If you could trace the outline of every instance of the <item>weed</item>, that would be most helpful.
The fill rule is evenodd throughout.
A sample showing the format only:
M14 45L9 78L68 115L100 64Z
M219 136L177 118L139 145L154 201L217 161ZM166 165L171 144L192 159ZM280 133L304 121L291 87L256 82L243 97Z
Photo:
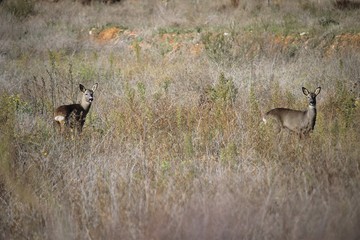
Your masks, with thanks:
M225 147L223 147L220 151L220 160L224 162L225 163L233 165L235 163L236 163L235 161L238 154L237 145L234 143L229 142Z
M208 104L214 104L220 108L225 108L234 104L238 91L238 90L235 86L233 80L230 78L226 78L224 73L220 73L218 80L218 82L212 87L207 87L201 95L199 104L201 105Z
M218 63L222 63L224 60L226 64L234 60L234 57L232 53L233 47L233 40L232 36L231 36L226 33L219 33L217 34L207 33L202 35L202 42L209 57L209 58Z
M191 158L194 154L195 151L194 150L193 142L192 138L191 133L185 133L184 136L184 151L185 155L187 158Z
M135 54L137 62L140 63L141 59L141 47L138 40L134 40L133 45L133 47Z

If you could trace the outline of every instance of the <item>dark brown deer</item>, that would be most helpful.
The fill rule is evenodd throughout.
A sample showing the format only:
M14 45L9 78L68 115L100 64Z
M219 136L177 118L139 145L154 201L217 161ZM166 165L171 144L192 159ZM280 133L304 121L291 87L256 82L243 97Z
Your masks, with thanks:
M97 83L93 85L92 89L87 89L81 84L79 84L80 91L83 93L80 103L78 104L63 105L58 107L55 111L54 118L55 122L58 124L61 133L64 133L65 128L75 129L79 134L83 131L82 130L86 117L90 109L92 103L94 99L93 95L98 85Z
M267 112L263 118L263 121L266 123L269 117L270 117L276 120L278 127L280 127L279 132L282 128L286 128L298 134L300 138L301 138L309 134L309 132L313 131L315 125L317 112L316 109L316 96L320 93L321 89L319 86L314 92L309 92L306 88L302 87L303 94L307 96L308 100L308 109L304 111L295 110L291 109L283 108L276 108L271 110Z

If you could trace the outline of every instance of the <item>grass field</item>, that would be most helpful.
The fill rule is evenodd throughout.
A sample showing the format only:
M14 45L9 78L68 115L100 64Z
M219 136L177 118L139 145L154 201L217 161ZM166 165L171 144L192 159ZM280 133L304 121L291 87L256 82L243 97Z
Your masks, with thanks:
M295 1L191 0L123 0L110 5L94 1L88 5L75 1L46 1L4 0L0 5L0 239L360 239L360 11L358 1L304 0ZM287 131L276 134L271 127L262 123L262 115L273 107L307 109L307 100L300 88L304 86L313 92L320 85L322 89L317 99L317 119L315 129L309 138L303 139ZM59 105L77 102L80 95L79 82L90 88L96 81L99 85L81 136L59 136L53 124L53 111Z

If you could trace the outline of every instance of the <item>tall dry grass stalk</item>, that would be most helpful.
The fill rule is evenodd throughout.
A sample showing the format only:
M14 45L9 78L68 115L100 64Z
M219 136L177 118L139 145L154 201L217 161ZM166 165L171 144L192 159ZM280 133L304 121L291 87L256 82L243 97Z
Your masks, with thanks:
M358 95L360 53L356 41L358 34L338 36L345 31L359 31L357 10L338 10L329 2L322 1L320 10L316 1L303 1L299 4L278 2L268 6L265 1L212 1L200 0L193 5L185 1L122 1L118 4L106 5L95 3L85 6L73 1L49 2L32 2L31 13L20 18L5 7L0 9L0 27L0 239L273 239L358 239L360 214L359 129L360 109ZM311 90L322 85L322 91L317 100L318 115L314 133L304 140L285 131L279 135L261 123L263 112L274 107L285 107L304 110L307 103L299 89L303 86ZM82 136L61 137L54 131L52 119L55 106L78 101L77 90L78 82L88 86L99 81L96 99L87 117ZM108 27L119 27L119 35L109 42L101 43L87 33L94 28L99 32ZM321 25L318 19L324 14L340 24Z

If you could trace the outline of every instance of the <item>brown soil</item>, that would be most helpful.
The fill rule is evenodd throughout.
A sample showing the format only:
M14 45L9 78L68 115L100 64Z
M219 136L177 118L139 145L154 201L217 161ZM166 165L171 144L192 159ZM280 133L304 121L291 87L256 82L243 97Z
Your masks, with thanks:
M246 43L248 55L257 52L260 48L260 44L268 44L267 48L269 53L281 50L281 51L285 51L293 47L309 49L307 48L321 48L325 56L331 56L335 53L348 50L355 51L360 51L360 33L347 33L321 39L317 39L310 37L307 33L299 34L294 34L285 36L279 35L268 35L259 41L259 39L254 40L254 35L245 33L241 35L234 37L234 43L240 45ZM169 52L174 52L181 51L188 52L193 55L200 55L205 50L205 46L200 37L200 34L196 32L192 32L188 33L165 33L157 35L152 39L144 39L139 42L139 46L143 49L148 49L155 45L161 44L169 48ZM125 30L118 27L111 27L102 30L92 38L98 43L105 44L110 43L119 38L130 39L129 47L133 47L132 40L140 36L141 38L141 33L133 30ZM214 33L215 35L220 33Z

